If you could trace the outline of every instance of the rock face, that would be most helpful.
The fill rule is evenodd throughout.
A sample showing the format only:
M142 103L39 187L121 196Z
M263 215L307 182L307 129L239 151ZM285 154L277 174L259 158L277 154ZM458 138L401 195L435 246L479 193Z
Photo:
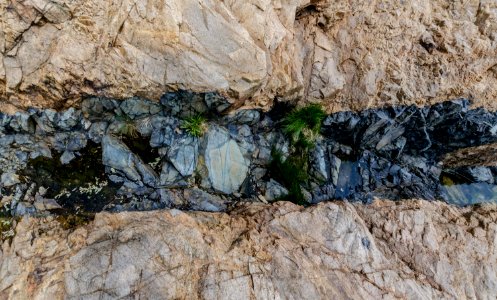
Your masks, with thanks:
M56 221L24 218L18 225L12 244L4 242L0 256L0 298L34 299L90 298L107 299L115 298L264 299L395 299L495 299L497 295L497 210L495 206L457 209L438 202L415 201L399 203L378 201L371 205L341 203L325 203L306 209L287 203L252 205L236 209L229 214L215 213L186 213L176 210L142 213L98 214L94 222L72 232L63 230Z
M200 91L224 91L241 104L268 108L275 97L286 100L302 97L311 101L322 101L332 111L398 104L425 104L456 97L473 97L481 104L496 108L497 84L497 4L492 0L457 2L438 0L406 1L393 4L359 1L303 0L279 1L233 0L158 0L134 1L122 0L48 1L26 1L8 0L0 5L0 93L1 111L31 106L46 107L72 106L83 94L123 98L136 95L158 100L164 91L179 88Z
M207 144L205 152L205 161L209 176L209 180L215 190L228 194L237 192L245 179L249 169L250 161L245 158L241 150L236 141L230 138L229 134L225 129L217 127L209 131L207 138Z
M134 182L138 182L142 185L145 184L154 187L158 181L158 176L152 168L141 160L138 156L131 152L127 146L117 138L107 135L102 140L102 160L103 164L120 172L119 174ZM115 174L115 171L111 172Z

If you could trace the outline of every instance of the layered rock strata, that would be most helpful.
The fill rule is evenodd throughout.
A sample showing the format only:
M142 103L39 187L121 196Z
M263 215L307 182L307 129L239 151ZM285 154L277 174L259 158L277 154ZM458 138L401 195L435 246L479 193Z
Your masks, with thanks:
M497 211L495 206L475 208L454 208L440 202L412 201L399 203L379 201L372 205L352 204L344 202L324 203L308 208L282 202L272 205L254 204L236 209L228 214L183 212L177 210L112 214L98 214L95 221L74 231L63 230L58 223L50 219L25 218L17 225L16 234L11 244L4 242L0 252L0 297L15 299L74 299L81 298L102 299L129 298L164 299L366 299L493 299L497 297Z
M458 165L450 164L451 158L481 147L491 148L497 141L497 114L481 109L470 109L468 100L457 100L420 108L412 106L367 110L360 113L342 112L329 115L324 120L320 137L306 155L308 169L275 169L271 163L277 150L285 157L294 155L292 145L280 126L280 120L276 112L264 113L257 110L239 110L226 115L219 114L230 108L226 98L214 93L198 94L186 92L164 94L160 104L136 98L119 101L109 99L91 98L84 101L81 110L71 109L62 112L32 109L12 115L0 114L0 193L3 213L14 216L46 214L66 209L71 213L83 210L92 212L175 208L222 212L239 200L268 202L286 198L295 201L295 189L280 172L306 172L310 177L297 183L303 194L305 205L336 199L370 202L374 197L394 200L418 198L428 200L443 200L461 205L497 201L497 167L471 160L469 156L466 164L461 160ZM203 136L194 136L186 130L184 117L198 114L211 116L202 126L207 130Z
M163 0L130 1L126 0L30 1L7 0L0 4L0 109L6 111L33 106L51 108L69 107L80 100L83 94L120 98L138 96L158 100L164 91L178 89L225 92L237 104L268 109L275 98L285 100L319 101L327 105L328 111L357 110L375 106L414 104L422 105L459 97L473 97L478 105L497 108L493 100L497 96L496 45L497 4L491 0L458 2L438 0L380 2L362 1L301 0L283 1L229 0Z

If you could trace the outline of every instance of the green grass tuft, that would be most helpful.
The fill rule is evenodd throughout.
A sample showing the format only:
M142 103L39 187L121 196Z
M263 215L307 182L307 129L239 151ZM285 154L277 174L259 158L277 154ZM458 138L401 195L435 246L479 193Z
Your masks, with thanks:
M195 137L201 137L205 133L207 129L206 118L200 115L195 116L184 119L182 123L181 128L185 130L186 132Z
M313 148L317 137L319 136L322 122L326 115L326 114L320 105L316 104L311 104L309 105L292 111L283 119L283 130L290 138L293 145L306 149Z
M126 136L132 138L137 138L140 136L139 135L136 124L135 123L132 119L125 115L116 115L116 120L120 122L119 126L117 129L116 133L120 135L122 138L122 136Z

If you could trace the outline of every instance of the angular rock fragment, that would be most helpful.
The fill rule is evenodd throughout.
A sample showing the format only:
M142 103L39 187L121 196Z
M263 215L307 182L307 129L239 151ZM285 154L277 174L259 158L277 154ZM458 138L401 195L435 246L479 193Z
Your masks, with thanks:
M247 175L250 161L244 157L237 143L229 137L229 133L224 129L216 126L212 126L206 136L207 143L205 149L205 162L208 172L208 177L210 182L215 190L228 194L237 192Z
M128 179L136 183L142 183L152 187L156 186L158 181L158 176L152 168L141 160L138 156L131 152L129 148L121 141L117 138L107 135L102 138L102 161L104 165L122 172Z

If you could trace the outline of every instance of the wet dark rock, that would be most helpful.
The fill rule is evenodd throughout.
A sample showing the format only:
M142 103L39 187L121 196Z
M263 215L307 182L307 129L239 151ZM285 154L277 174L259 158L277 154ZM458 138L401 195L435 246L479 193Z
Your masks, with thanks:
M312 202L310 203L314 203L314 204L335 199L335 190L336 184L325 184L314 189L312 193Z
M49 109L47 109L37 114L33 115L33 119L35 120L36 124L36 133L41 135L46 134L51 134L55 132L56 130L55 125L57 121L58 115L58 114L55 110Z
M319 181L328 181L330 176L330 172L329 163L327 160L326 146L321 143L317 143L317 144L311 153L311 174Z
M117 113L122 113L119 107L121 102L117 100L111 99L101 98L97 98L93 97L95 98L90 98L83 100L82 105L82 112L84 116L88 118L92 121L99 121L103 120L106 121L110 121L114 118Z
M223 96L216 93L195 93L181 90L177 92L170 92L163 95L160 101L167 113L174 116L178 116L183 118L206 113L209 112L213 114L217 114L223 112L231 106L230 102Z
M59 132L54 135L52 141L52 145L56 151L60 152L69 151L74 152L83 149L87 144L87 138L85 132Z
M204 100L204 94L198 94L187 91L179 91L177 92L173 92L167 93L162 96L160 100L161 104L165 107L167 113L174 116L188 117L204 113L208 111L208 107Z
M329 175L330 173L329 180L330 178L332 184L336 186L338 184L339 172L340 174L341 161L338 157L333 154L330 153L329 156Z
M226 205L241 198L255 198L259 196L270 201L284 197L290 189L273 180L275 175L267 171L275 153L281 153L283 161L292 155L295 150L281 129L281 119L291 107L276 106L274 111L265 114L257 110L240 110L224 115L232 105L220 94L180 91L165 94L159 103L133 98L122 101L99 98L90 98L83 101L81 111L73 108L61 112L33 109L11 115L0 114L0 173L3 182L0 193L12 198L11 205L14 213L49 212L48 206L35 199L54 199L65 209L77 197L88 200L94 197L85 193L59 197L37 195L38 184L62 191L63 182L40 182L33 187L29 173L36 173L38 177L49 177L54 167L68 171L74 165L91 173L93 167L102 168L93 174L100 180L82 189L106 191L97 197L104 204L91 206L91 210L108 209L114 211L171 207L217 211L226 209ZM336 199L343 199L368 203L375 197L397 200L406 198L443 199L450 201L461 198L458 204L474 203L474 199L493 199L493 189L497 175L497 168L470 166L453 169L444 168L440 161L449 151L497 142L497 114L480 109L470 109L468 101L458 100L426 107L404 106L367 110L360 112L339 112L326 117L322 127L322 136L305 156L309 159L301 167L308 171L309 178L300 184L304 202L315 203ZM181 127L184 118L201 114L208 119L209 128L203 137L192 137ZM20 174L28 183L8 179L9 174ZM32 162L43 163L39 173L31 166ZM474 187L477 192L472 201L470 187ZM80 162L91 158L92 167ZM97 152L87 152L98 142ZM101 152L96 160L87 155ZM107 191L102 182L113 186ZM77 177L71 184L79 187ZM57 162L44 159L54 156ZM85 206L83 199L79 207Z
M214 110L218 113L220 113L224 111L230 107L231 105L229 101L223 96L217 93L209 92L211 93L206 93L204 97L206 105L210 110Z
M246 109L244 110L240 110L236 112L232 115L228 116L225 118L225 122L231 124L240 124L253 125L257 124L260 120L261 116L261 114L258 110Z

